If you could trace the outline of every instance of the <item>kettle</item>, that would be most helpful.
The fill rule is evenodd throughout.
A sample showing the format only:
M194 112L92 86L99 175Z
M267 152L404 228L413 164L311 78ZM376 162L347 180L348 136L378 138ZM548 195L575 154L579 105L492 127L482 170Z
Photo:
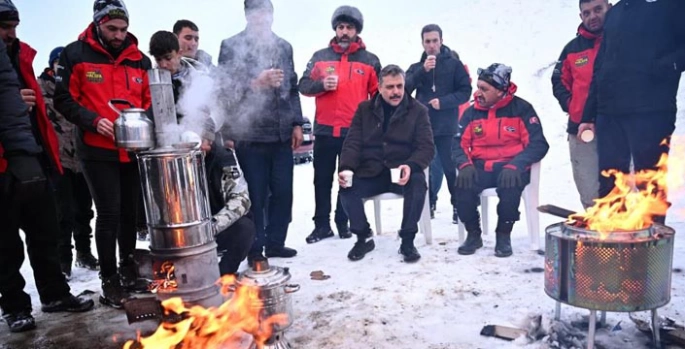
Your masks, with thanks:
M114 127L115 143L117 147L132 151L139 151L151 149L155 147L154 130L153 122L145 115L145 109L137 108L131 103L126 100L120 99L113 99L109 101L108 105L120 115L114 122ZM116 104L127 104L130 108L120 110L113 105Z

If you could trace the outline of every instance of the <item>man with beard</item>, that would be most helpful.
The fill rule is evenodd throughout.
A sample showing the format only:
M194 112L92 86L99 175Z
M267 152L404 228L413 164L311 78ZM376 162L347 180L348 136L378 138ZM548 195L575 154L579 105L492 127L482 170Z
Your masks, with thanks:
M208 67L212 67L212 57L205 51L198 49L200 37L199 36L199 29L196 24L189 20L182 19L176 22L173 27L173 32L178 38L180 48L180 52L183 57L189 58L197 61Z
M436 156L447 181L447 185L451 195L451 201L453 208L453 216L457 214L455 193L456 171L451 152L453 138L457 131L460 105L468 101L471 93L471 82L467 71L455 52L443 44L442 31L438 25L430 24L423 27L421 34L424 51L419 62L411 65L407 72L406 90L411 93L416 89L416 99L428 107L436 151ZM437 199L437 188L431 188L430 201L432 214L434 212Z
M272 32L273 6L270 0L244 0L247 29L222 42L218 64L230 81L221 82L225 95L222 99L228 104L227 114L236 116L228 122L230 139L235 141L235 150L249 187L251 207L256 227L256 237L247 261L253 261L264 258L263 253L268 257L294 258L298 251L285 246L288 227L292 219L293 187L293 150L301 145L303 138L302 128L303 120L297 84L297 75L294 70L292 45Z
M363 28L363 16L357 8L349 6L341 6L333 13L332 26L337 36L330 41L329 47L315 53L308 63L307 68L300 81L300 92L304 95L316 98L316 111L314 133L316 140L314 144L314 169L315 209L314 217L315 229L306 239L307 243L314 243L334 235L330 225L331 197L332 181L345 137L348 132L357 105L375 95L378 90L378 74L381 68L380 62L377 56L367 51L364 43L359 36ZM335 214L335 222L340 238L351 238L348 226L348 219L338 196Z
M602 40L602 32L606 13L612 7L607 0L580 0L580 17L582 21L578 28L578 35L565 46L555 67L552 77L553 92L564 112L568 113L569 118L567 128L570 156L574 180L584 208L592 207L593 201L597 196L599 186L598 175L597 143L594 138L587 141L581 140L578 133L578 128L589 91L595 59Z
M342 149L338 176L342 203L350 219L350 229L357 237L357 241L348 254L348 260L358 261L375 248L372 232L364 210L363 199L387 192L403 195L403 213L399 235L402 239L399 251L406 263L417 262L421 257L414 245L414 239L418 229L418 224L425 201L427 186L424 172L435 154L432 132L426 107L405 93L405 78L404 71L396 65L390 65L383 68L380 73L379 92L373 99L360 103L354 116ZM391 171L400 173L399 178L391 179ZM348 180L351 171L353 174L351 187Z
M61 54L54 102L57 110L78 127L77 152L97 210L95 234L102 284L101 304L121 309L124 299L129 297L128 291L136 287L136 275L133 257L136 241L136 210L140 189L140 182L137 163L133 154L116 147L114 140L113 122L120 116L107 105L111 99L125 99L134 107L148 109L151 105L150 93L147 72L151 67L151 61L137 48L137 39L128 32L129 14L122 0L95 0L93 7L93 21L75 42L68 45ZM119 269L116 256L117 243L119 250Z
M459 170L456 184L457 206L459 218L464 224L468 234L465 242L459 247L457 252L462 255L470 255L483 246L481 235L480 218L477 208L480 202L480 193L487 188L496 188L499 200L497 208L498 222L495 232L496 236L495 257L509 257L513 254L510 238L514 223L520 219L519 206L523 190L530 181L530 169L533 164L540 161L547 153L549 146L543 134L540 121L532 105L516 95L517 87L511 80L511 68L503 64L495 63L484 69L478 69L478 79L474 105L467 109L459 122L459 127L453 145L454 162Z
M59 224L52 190L51 177L62 171L58 154L58 141L47 115L44 102L31 65L37 52L16 37L16 29L19 24L19 12L11 0L0 0L0 223L0 304L3 318L12 332L22 332L36 328L32 312L31 297L24 291L25 281L21 274L20 269L24 261L24 247L20 234L20 228L26 234L26 246L43 312L79 312L91 310L94 304L90 299L73 296L60 268L57 251Z

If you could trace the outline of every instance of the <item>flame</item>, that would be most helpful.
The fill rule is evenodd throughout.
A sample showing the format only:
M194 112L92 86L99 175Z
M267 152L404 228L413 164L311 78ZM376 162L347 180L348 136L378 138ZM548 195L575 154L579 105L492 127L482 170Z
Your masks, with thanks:
M241 347L246 335L253 337L258 349L262 348L273 332L273 326L287 324L287 314L277 314L265 319L261 317L262 302L260 295L259 287L251 286L235 286L235 276L223 276L219 281L222 295L226 296L233 292L233 296L217 308L205 308L198 306L187 308L178 296L161 302L166 314L179 314L183 319L177 323L163 322L155 332L148 337L141 337L134 341L125 342L124 349L168 349L235 348Z
M166 261L162 263L160 270L157 274L162 276L164 278L157 279L151 282L148 286L148 290L153 293L162 292L172 292L178 288L178 284L174 273L175 267L173 263L169 261Z

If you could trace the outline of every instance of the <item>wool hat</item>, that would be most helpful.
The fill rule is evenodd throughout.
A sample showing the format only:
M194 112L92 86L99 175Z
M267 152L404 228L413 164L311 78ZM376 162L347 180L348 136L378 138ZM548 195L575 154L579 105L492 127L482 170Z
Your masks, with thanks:
M355 7L345 5L339 7L335 10L331 20L332 28L335 30L339 23L344 22L351 23L355 25L356 30L358 34L362 32L364 21L363 16L359 9Z
M245 0L244 3L244 8L245 12L248 12L252 10L258 10L263 9L273 11L274 9L272 2L269 0Z
M17 7L13 4L11 0L0 0L0 21L19 21L19 15Z
M477 72L479 80L485 81L497 89L503 91L507 91L510 85L511 78L512 68L504 64L498 63L493 63L487 69L479 68Z
M114 19L122 19L128 23L129 21L129 14L123 0L95 0L93 7L93 19L96 24L99 25Z
M60 46L55 48L50 52L49 58L48 67L52 68L52 66L56 59L57 60L58 60L62 51L63 51L64 47Z

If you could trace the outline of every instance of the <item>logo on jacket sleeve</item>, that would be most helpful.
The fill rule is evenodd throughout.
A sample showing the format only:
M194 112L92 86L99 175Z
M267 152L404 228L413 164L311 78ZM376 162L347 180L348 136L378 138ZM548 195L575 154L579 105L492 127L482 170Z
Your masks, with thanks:
M533 116L529 118L529 123L532 124L539 124L539 119L535 116Z
M88 71L85 73L86 79L87 81L93 83L101 83L105 80L104 79L103 75L99 69L97 69L92 71Z

